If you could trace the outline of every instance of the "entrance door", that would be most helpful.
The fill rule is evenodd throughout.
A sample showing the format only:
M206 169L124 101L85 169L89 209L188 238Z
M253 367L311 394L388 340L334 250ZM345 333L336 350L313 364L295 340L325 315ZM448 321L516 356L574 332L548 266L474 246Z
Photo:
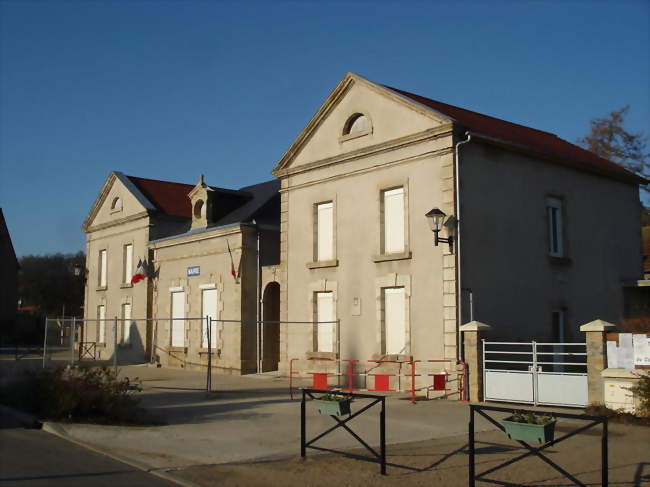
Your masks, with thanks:
M278 366L280 355L280 324L278 323L280 319L280 285L276 282L272 282L267 285L263 293L262 334L261 346L262 352L262 372L278 370Z

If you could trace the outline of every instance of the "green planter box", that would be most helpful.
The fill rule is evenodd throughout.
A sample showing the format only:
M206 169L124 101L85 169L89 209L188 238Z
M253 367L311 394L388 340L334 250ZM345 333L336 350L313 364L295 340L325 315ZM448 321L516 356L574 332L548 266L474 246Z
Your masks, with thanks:
M512 416L511 416L501 421L509 438L526 442L547 443L554 439L554 431L556 420L552 419L549 423L542 425L516 422L511 420Z
M316 399L314 400L317 404L319 409L320 414L334 415L338 416L346 414L350 414L350 399L344 399L337 401Z

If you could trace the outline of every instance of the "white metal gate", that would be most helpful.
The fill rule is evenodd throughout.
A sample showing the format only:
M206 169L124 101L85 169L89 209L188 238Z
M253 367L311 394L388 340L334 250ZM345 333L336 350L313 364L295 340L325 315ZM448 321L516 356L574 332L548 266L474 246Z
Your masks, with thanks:
M527 403L537 405L551 405L575 407L584 407L587 403L586 343L498 342L483 341L484 400Z

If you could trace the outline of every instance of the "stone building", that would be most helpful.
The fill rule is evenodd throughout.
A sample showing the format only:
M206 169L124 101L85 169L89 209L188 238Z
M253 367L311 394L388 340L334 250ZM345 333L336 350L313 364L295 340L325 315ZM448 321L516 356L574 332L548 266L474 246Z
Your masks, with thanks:
M347 74L337 85L272 172L281 181L281 318L286 321L336 321L322 326L281 325L281 370L286 370L291 359L318 352L320 357L367 360L373 357L412 357L421 360L460 358L459 325L476 319L493 325L493 338L581 340L578 326L597 318L615 322L622 314L623 282L641 278L638 184L644 181L614 164L548 133L446 104ZM440 216L437 246L426 216Z
M129 176L112 171L82 227L86 235L87 273L83 341L96 343L98 359L112 359L116 343L119 360L151 360L170 366L197 367L207 363L208 341L207 317L218 320L211 329L212 364L221 372L242 373L277 369L279 349L279 330L277 324L260 327L257 313L279 311L279 284L274 281L274 265L279 264L279 182L273 181L233 190L207 186L202 177L196 186ZM132 284L132 278L140 261L144 263L146 279ZM261 363L259 348L264 346L266 361ZM255 304L266 299L264 310Z

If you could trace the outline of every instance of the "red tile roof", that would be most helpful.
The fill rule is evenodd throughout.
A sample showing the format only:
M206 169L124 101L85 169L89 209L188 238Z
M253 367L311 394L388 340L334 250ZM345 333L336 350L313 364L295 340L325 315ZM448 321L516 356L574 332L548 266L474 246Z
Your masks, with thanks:
M191 218L191 206L188 194L194 187L194 185L164 181L128 176L129 180L140 190L147 199L159 209L166 214L180 217Z
M489 137L529 148L535 151L568 161L577 161L583 169L589 169L627 180L634 183L645 183L643 179L614 163L566 141L553 134L450 105L398 89L384 86L394 92L420 104L428 107L456 121L471 131Z

